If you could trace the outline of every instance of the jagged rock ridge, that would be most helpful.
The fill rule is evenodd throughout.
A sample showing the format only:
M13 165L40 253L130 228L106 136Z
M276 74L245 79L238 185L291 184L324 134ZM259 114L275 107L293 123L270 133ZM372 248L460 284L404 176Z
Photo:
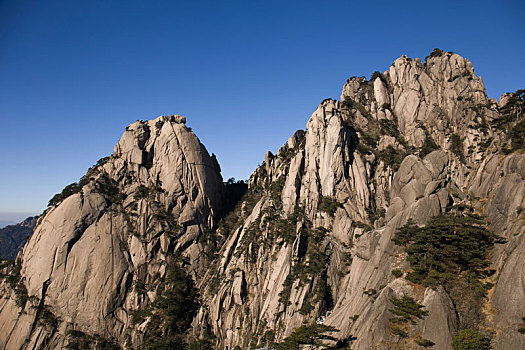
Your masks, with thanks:
M182 252L189 259L190 273L197 275L205 263L204 246L198 238L211 228L220 210L223 190L219 167L214 156L210 157L203 146L179 116L169 116L146 122L139 121L127 127L112 156L97 163L79 183L68 187L76 189L74 195L58 196L59 204L51 207L41 218L33 236L20 255L20 283L27 288L25 301L4 288L1 310L1 338L6 348L33 347L63 348L71 339L66 336L69 329L109 339L123 345L129 337L133 343L134 332L130 332L131 312L154 300L157 295L143 293L143 285L157 284L165 276L169 257L176 250ZM60 328L50 331L46 325L32 323L42 312L40 305L48 305L54 318L59 320ZM13 319L6 315L17 315L22 310L22 317Z
M185 267L200 288L200 305L187 338L222 349L238 347L245 349L280 342L303 324L321 323L339 329L331 335L353 349L433 346L437 349L452 349L453 337L462 328L487 336L496 331L491 341L495 349L522 348L525 344L521 311L525 301L525 277L520 266L524 252L524 230L525 158L522 150L523 94L504 95L499 102L487 98L481 78L476 76L470 62L456 54L436 50L423 62L402 56L384 73L375 72L371 79L351 77L344 86L340 101L325 99L309 119L306 131L298 131L276 155L267 152L264 162L250 177L247 193L230 214L221 219L225 191L218 166L178 116L131 124L108 161L89 171L82 189L47 211L19 259L20 279L10 286L4 282L0 310L0 339L7 348L56 348L72 342L69 329L110 339L124 347L140 347L157 313L153 306L161 294L172 254L176 250L186 257ZM459 217L477 215L486 218L487 227L505 241L491 249L491 272L478 281L489 292L476 303L467 303L447 283L414 282L410 250L393 243L397 230L410 221L424 226L430 218L447 213ZM428 313L404 322L391 316L406 304L422 306ZM59 319L54 327L33 321L49 309ZM20 291L25 285L29 299L21 312ZM133 319L141 311L144 317Z

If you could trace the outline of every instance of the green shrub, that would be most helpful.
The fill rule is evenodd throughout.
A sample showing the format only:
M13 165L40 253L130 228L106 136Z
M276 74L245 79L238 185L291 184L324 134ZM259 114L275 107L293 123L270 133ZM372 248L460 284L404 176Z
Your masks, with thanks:
M332 307L333 302L331 292L327 281L328 257L324 250L322 243L325 239L326 229L322 228L313 229L306 224L307 228L303 227L300 233L307 241L307 248L304 254L292 267L283 284L283 289L279 295L279 302L286 306L290 304L289 298L294 281L299 280L299 285L304 285L314 280L315 282L311 287L313 292L309 293L302 306L300 313L307 314L314 308L317 303L321 302L324 307L328 308Z
M441 57L444 53L444 51L438 48L434 48L434 50L430 53L430 57Z
M370 79L370 82L373 82L378 78L382 81L386 83L385 79L382 74L378 71L375 71L372 75Z
M296 275L291 272L290 272L285 279L283 283L283 288L281 292L279 294L279 303L285 306L287 306L291 304L290 300L289 299L290 297L293 284L296 279Z
M381 218L384 218L386 214L386 210L383 208L377 209L379 208L365 208L365 210L367 213L369 217L371 223L374 223Z
M415 342L420 346L427 348L427 347L431 347L435 345L435 343L427 339L416 339Z
M494 139L493 137L489 137L486 141L482 142L479 143L479 146L482 151L486 150L490 145L493 141Z
M428 315L428 311L424 310L424 306L418 303L411 297L405 295L400 298L392 298L391 301L395 307L389 310L395 315L390 320L392 324L406 324L410 323L415 324L417 319L421 319Z
M397 123L393 121L386 119L381 119L380 118L379 123L381 129L381 133L384 135L389 135L395 137L396 139L400 138L400 134ZM390 104L386 104L389 108Z
M393 240L398 245L404 246L408 255L408 259L414 272L414 282L426 285L433 285L427 282L429 278L443 281L446 273L457 274L463 271L473 271L476 275L483 276L483 270L489 266L490 262L487 257L488 252L495 243L502 241L484 228L484 222L477 216L455 216L451 214L444 214L431 219L425 227L419 227L410 222L398 230Z
M524 138L525 132L525 118L523 118L523 119L515 124L511 129L509 133L509 137L511 140L511 149L512 151L516 151L521 149L525 149L525 142Z
M92 168L96 168L101 166L108 162L111 157L112 156L105 156L107 157L100 158ZM88 171L89 173L89 170Z
M398 230L393 238L394 243L403 246L408 256L407 259L413 271L408 272L405 278L409 281L427 286L432 286L442 285L452 298L460 320L460 327L468 328L477 324L481 315L481 307L487 291L493 286L480 280L490 275L488 254L494 244L503 242L503 240L485 229L483 220L475 215L460 215L444 214L431 219L425 227L419 227L410 222Z
M51 329L52 330L56 330L58 326L59 322L58 318L53 314L49 306L44 305L38 314L39 315L38 320L39 324Z
M403 277L403 273L398 269L394 269L393 271L392 269L392 274L397 278L401 277L402 275Z
M280 218L275 221L274 229L278 232L278 236L282 237L285 242L291 243L295 240L296 236L297 221L291 218L284 219Z
M394 306L393 308L388 310L394 315L389 320L388 330L395 336L397 336L401 342L407 342L403 339L408 337L411 325L411 324L415 324L418 319L421 319L428 315L428 311L424 310L424 306L418 303L412 298L405 295L400 298L392 297L390 300Z
M198 291L192 279L186 272L183 267L184 262L181 256L176 255L169 257L166 278L157 288L157 297L151 306L151 317L144 334L144 349L187 349L187 345L184 334L190 326L199 306L198 301Z
M104 196L110 203L115 204L121 204L124 199L124 194L120 192L117 182L111 178L104 174L98 178L95 183L95 187L96 191Z
M346 96L345 97L342 103L343 108L349 109L353 108L354 104L354 102L350 97Z
M400 338L404 338L408 337L408 332L403 328L399 326L390 324L388 328L392 334L399 337Z
M131 316L132 314L132 321L131 321L133 325L140 324L151 314L150 310L146 309L139 309L141 310L132 311Z
M282 174L279 178L270 183L269 190L270 197L274 203L274 204L278 209L282 208L282 198L281 200L282 192L285 184L286 176Z
M401 150L395 148L389 144L384 150L375 152L378 159L382 160L386 167L391 167L396 172L399 168L400 164L407 155L407 153Z
M342 207L342 205L335 200L335 199L321 195L320 194L318 205L318 210L330 214L331 216L335 215L336 212L338 208Z
M503 148L502 151L508 154L521 149L525 149L525 142L523 136L525 132L525 89L521 89L511 94L511 95L505 105L499 109L500 117L492 121L492 124L499 130L505 133L510 141L508 148Z
M149 191L151 190L142 184L138 186L135 192L134 197L137 200L144 199L148 197L151 191Z
M463 152L463 143L459 135L455 133L451 135L451 145L450 149L455 155L459 157L462 162L466 161L465 160Z
M29 299L28 292L22 277L21 272L21 260L17 259L11 270L8 274L6 280L11 288L14 292L17 306L23 309Z
M362 293L368 296L375 296L377 294L377 290L372 288L367 290L366 290Z
M49 201L48 203L48 207L54 206L70 196L77 193L81 191L80 185L76 182L66 186L59 194L55 194Z
M453 340L452 345L455 350L486 350L490 349L490 340L485 337L484 335L477 331L470 329L463 329L455 332L453 336Z
M82 350L94 348L104 350L118 350L122 348L113 341L104 338L96 334L91 336L81 331L76 330L68 330L66 334L68 342L65 349L76 350Z
M321 324L314 324L310 325L303 325L296 329L278 345L277 350L292 350L299 349L301 344L316 345L321 345L323 340L335 340L335 338L325 333L338 332L339 330L333 327Z
M77 350L90 349L92 341L91 340L85 333L77 330L70 330L65 334L67 335L68 343L66 346L66 349Z
M419 156L423 158L424 157L433 151L439 149L439 148L430 135L426 129L425 130L425 136L426 136L423 144L419 153Z

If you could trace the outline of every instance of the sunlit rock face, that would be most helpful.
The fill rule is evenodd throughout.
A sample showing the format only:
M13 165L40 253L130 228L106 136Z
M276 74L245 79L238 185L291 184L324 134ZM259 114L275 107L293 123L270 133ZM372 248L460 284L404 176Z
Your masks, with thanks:
M28 300L23 306L11 283L3 281L0 303L0 345L6 348L61 348L71 343L71 329L102 337L124 348L140 348L153 321L152 316L133 323L133 314L156 304L171 256L182 255L185 269L199 290L199 306L184 336L188 343L213 344L219 349L253 349L282 342L301 325L318 323L337 328L328 344L361 349L422 348L425 340L436 349L451 349L455 332L465 327L489 336L493 330L492 345L495 349L525 348L525 337L520 332L525 302L525 276L520 265L524 258L525 156L513 131L524 118L522 110L512 107L524 99L506 93L499 102L487 98L481 77L477 77L470 62L456 54L436 50L423 61L402 56L385 73L375 72L370 80L352 77L344 84L340 101L327 99L318 106L306 124L306 131L297 131L275 155L269 152L248 181L248 190L236 206L224 205L231 202L231 184L224 186L215 156L210 156L179 115L129 125L111 157L89 171L78 191L62 198L41 217L34 234L19 256L20 286L26 287ZM489 252L490 272L482 277L488 292L478 303L467 303L451 285L416 282L408 276L414 269L405 247L393 243L399 228L410 222L423 228L434 217L444 214L481 217L490 231L502 238ZM428 313L406 323L394 324L396 302L407 296ZM42 318L43 310L49 310L59 320L53 325L34 321ZM505 119L510 112L515 119Z
M385 73L374 73L373 79L351 77L344 86L340 101L324 100L308 120L306 131L294 134L276 155L269 154L251 177L241 222L226 237L217 266L208 270L206 278L221 281L218 288L202 287L206 302L194 326L198 334L200 324L207 323L212 326L220 348L246 347L268 344L268 333L278 342L302 324L320 322L340 329L332 335L351 344L351 349L392 348L399 339L391 332L392 298L410 295L430 313L410 328L408 347L417 347L414 339L429 339L437 349L451 349L454 332L464 326L447 291L443 287L429 288L393 275L392 270L410 271L406 253L391 241L398 228L410 221L424 226L430 218L450 211L453 207L464 205L486 217L494 233L507 239L507 243L496 245L491 256L496 273L488 279L495 285L484 302L484 314L479 328L498 330L492 343L502 348L509 344L522 347L523 338L517 331L520 320L518 304L524 305L520 275L515 264L523 252L523 218L516 214L524 199L523 165L524 157L520 152L509 155L497 154L497 150L508 138L492 124L502 116L497 102L488 100L481 77L476 76L471 63L457 54L434 51L424 62L402 56ZM510 302L503 299L516 287ZM281 219L287 224L272 225ZM322 239L315 235L323 231Z
M2 331L0 337L7 348L18 348L29 339L31 347L45 347L51 336L53 347L62 347L66 341L65 330L72 329L113 339L123 344L130 324L130 312L150 302L150 297L136 292L136 285L153 283L153 279L162 279L166 272L166 257L174 250L180 251L188 260L191 274L196 275L202 272L206 262L203 252L206 248L199 240L200 235L214 226L216 216L221 209L223 186L218 163L207 151L190 129L185 126L185 118L178 116L162 117L146 122L138 121L128 126L115 148L113 155L90 170L86 176L91 179L80 190L49 209L40 219L34 234L21 253L21 272L29 296L38 298L51 307L53 314L60 320L61 332L48 334L45 327L30 328L38 310L29 300L24 309L24 317L14 318L20 311L8 293L2 295L5 306L1 309Z

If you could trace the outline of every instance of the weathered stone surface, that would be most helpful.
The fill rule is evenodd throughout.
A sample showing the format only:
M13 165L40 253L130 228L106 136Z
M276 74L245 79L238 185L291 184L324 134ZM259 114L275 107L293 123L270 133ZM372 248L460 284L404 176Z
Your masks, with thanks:
M269 333L279 342L302 324L320 322L340 329L333 336L347 341L352 349L392 349L398 340L391 330L392 298L407 295L424 305L429 314L409 327L409 338L421 336L434 342L436 349L451 349L451 338L458 325L455 306L444 287L430 289L404 279L410 268L406 253L392 242L397 229L411 220L422 226L432 217L462 206L472 206L477 214L487 216L492 231L507 240L491 252L494 288L484 306L483 324L495 330L494 349L505 349L523 345L523 336L517 332L525 299L525 277L521 267L525 253L525 155L516 152L506 155L496 153L507 137L490 125L499 114L495 101L488 101L481 78L475 75L471 62L453 53L435 52L423 62L404 56L396 60L387 72L370 82L363 78L350 78L342 89L341 102L329 99L323 101L308 120L306 132L297 131L275 155L268 151L261 166L250 176L248 192L236 210L233 222L216 230L224 192L216 158L210 156L180 116L159 117L153 121L133 123L126 129L110 160L100 167L83 190L47 211L21 254L23 282L30 296L43 297L45 302L61 320L59 329L54 333L39 325L31 329L36 309L28 304L22 313L8 284L0 282L0 348L17 349L27 340L30 348L64 348L67 342L65 333L73 328L115 339L122 344L129 333L134 345L140 344L140 332L148 323L132 326L130 313L155 300L156 292L151 289L143 297L134 291L135 283L150 283L165 277L167 256L175 250L182 252L201 293L201 306L188 337L199 338L207 327L216 335L217 349L252 348ZM111 179L121 195L118 199L100 189L104 178ZM217 251L203 243L203 233L217 233ZM452 147L452 135L459 139L460 150ZM491 147L482 146L491 136L494 140ZM500 104L508 103L510 95L501 97ZM485 131L476 126L484 121L488 125ZM170 219L170 225L158 218Z
M394 268L408 269L406 256L390 242L397 229L411 219L422 226L433 216L443 213L456 201L469 201L463 190L482 194L479 187L487 188L498 183L499 179L478 169L479 177L469 173L469 169L450 149L450 130L465 140L464 146L479 150L479 143L487 137L467 126L478 116L468 108L470 101L481 106L488 101L480 78L475 77L471 63L455 54L444 53L439 57L429 57L425 63L403 57L398 59L386 74L386 84L379 78L368 84L365 78L350 78L344 86L340 100L363 106L350 115L338 101L324 100L307 123L305 147L290 159L290 166L276 158L266 159L263 165L267 181L271 183L287 173L282 196L284 212L290 215L295 207L304 208L313 225L327 228L329 245L327 279L333 300L333 307L326 311L322 303L316 304L308 315L298 313L306 294L311 293L318 280L313 278L306 287L294 282L290 294L290 305L278 303L279 287L270 293L262 292L247 281L248 295L256 295L255 300L248 300L248 308L252 317L265 320L268 328L275 330L278 340L288 335L294 327L315 318L340 329L338 338L356 337L352 343L353 349L386 348L396 340L388 330L391 293L413 295L429 309L429 316L415 326L414 331L435 342L440 349L451 349L451 336L458 327L454 307L443 288L434 291L429 288L424 296L401 279L394 279L390 272ZM422 147L428 136L440 147L422 159L416 155L406 156L395 173L373 164L377 157L373 154L365 154L356 145L363 133L346 127L349 120L364 131L372 124L365 114L377 119L397 120L400 133L410 146ZM283 256L283 249L290 246L275 244L258 252L261 262L246 265L246 259L223 259L227 270L237 268L242 264L248 276L256 274L255 285L263 284L268 288L276 283L280 286L300 255L297 240ZM222 346L248 345L245 341L257 326L252 325L235 331L232 316L240 310L226 310L220 303L221 298L214 298L209 305L219 314L231 320L227 327L221 320L214 329L220 335ZM508 199L512 190L521 193L512 183L510 179L502 182L500 191L492 192L494 207L499 197ZM403 147L393 135L379 135L377 150ZM341 205L331 214L319 209L319 204L329 197ZM369 215L371 203L386 210L385 218L373 222ZM521 201L517 200L501 209L503 216ZM491 118L495 116L494 111L481 108L480 112ZM249 184L262 183L258 171ZM291 137L287 146L296 147L297 141ZM470 165L483 154L475 150L473 160ZM392 110L381 108L387 103L391 104ZM488 197L490 190L477 197ZM372 293L378 293L372 298L363 292ZM272 317L269 309L276 311ZM348 254L352 259L349 265Z
M424 320L422 327L422 337L435 343L434 347L437 349L450 350L452 349L452 332L457 331L457 321L454 308L452 301L443 288L439 287L436 291L428 287L425 292L424 299L422 303L425 307L429 314Z
M72 328L85 332L119 340L124 344L126 329L130 324L130 312L138 307L133 286L136 280L150 281L157 272L162 276L165 269L167 246L165 231L170 230L157 218L166 211L180 226L178 234L179 242L187 242L180 250L189 256L195 274L203 265L203 255L191 253L199 246L198 239L201 232L212 227L222 201L222 179L215 163L192 132L184 126L182 118L160 117L152 121L134 123L126 129L111 158L92 173L93 178L80 192L65 199L58 205L49 209L40 221L31 240L27 243L21 255L22 271L29 296L43 299L65 326L61 334ZM36 344L42 341L41 329L31 327L35 315L30 313L16 321L16 331L0 335L7 349L16 348L28 338ZM16 314L16 307L2 308L1 321ZM101 190L101 183L109 183L113 192ZM137 199L138 187L144 190ZM165 246L160 253L157 247Z
M380 78L376 78L373 83L374 89L374 95L377 102L378 106L382 106L385 104L390 103L390 100L386 86Z

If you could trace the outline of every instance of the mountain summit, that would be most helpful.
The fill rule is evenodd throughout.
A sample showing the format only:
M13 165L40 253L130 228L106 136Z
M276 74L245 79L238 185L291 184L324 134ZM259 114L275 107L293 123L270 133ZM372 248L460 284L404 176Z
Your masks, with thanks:
M218 162L205 149L180 115L133 123L126 130L111 156L101 160L79 181L55 196L14 263L3 262L0 304L0 349L111 348L144 349L200 349L311 348L394 349L468 349L519 349L524 347L525 270L521 269L525 250L525 218L524 91L504 95L499 101L488 99L481 77L476 76L471 63L457 54L436 49L423 61L402 56L385 73L375 72L370 79L352 76L344 85L340 100L325 99L308 120L305 132L299 129L275 155L268 152L247 183L222 180Z

